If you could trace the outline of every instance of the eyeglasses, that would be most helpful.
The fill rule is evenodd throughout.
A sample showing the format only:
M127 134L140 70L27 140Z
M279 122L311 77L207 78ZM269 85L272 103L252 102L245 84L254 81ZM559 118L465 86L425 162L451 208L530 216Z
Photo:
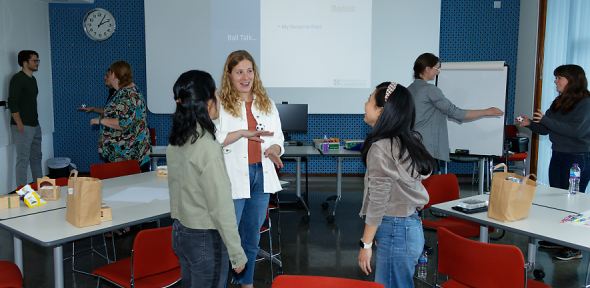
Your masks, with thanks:
M30 60L28 61L33 61L35 63L40 63L40 60L36 59L38 60Z

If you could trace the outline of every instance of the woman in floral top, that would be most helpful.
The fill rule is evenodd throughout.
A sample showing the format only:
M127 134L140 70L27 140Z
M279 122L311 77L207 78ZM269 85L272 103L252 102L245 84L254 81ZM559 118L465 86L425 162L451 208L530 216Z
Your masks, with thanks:
M133 82L133 78L131 66L125 61L117 61L112 64L107 74L107 81L117 92L107 102L100 117L91 120L91 125L100 124L99 149L99 153L109 162L114 162L130 160L137 160L141 167L141 171L145 172L149 171L149 162L152 148L149 139L149 132L146 121L146 105L144 97Z

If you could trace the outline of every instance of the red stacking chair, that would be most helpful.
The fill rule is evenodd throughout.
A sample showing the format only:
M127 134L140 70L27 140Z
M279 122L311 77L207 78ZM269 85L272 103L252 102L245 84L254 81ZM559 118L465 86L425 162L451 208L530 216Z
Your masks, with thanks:
M455 174L442 174L438 175L432 175L428 178L422 181L422 183L428 192L430 198L424 209L428 208L432 205L459 199L459 188L458 181ZM462 237L478 237L480 232L480 225L474 222L452 216L448 216L440 220L436 221L423 220L422 222L423 226L435 229L443 227ZM494 228L490 227L489 232L493 232Z
M150 141L152 146L156 146L156 141L157 137L156 136L156 132L155 128L149 128L150 137Z
M98 276L99 285L101 278L122 287L167 287L173 285L181 279L181 273L178 258L172 248L172 226L169 227L150 229L140 231L136 236L131 256L93 270L93 275Z
M139 162L135 160L128 160L126 161L114 162L98 164L91 165L90 170L90 176L101 180L141 173Z
M505 245L484 243L470 240L454 234L445 228L440 228L437 233L438 241L438 257L437 270L435 280L435 287L479 287L483 288L492 287L530 287L535 288L550 287L550 286L527 278L525 264L522 252L517 247L510 245ZM446 275L451 279L439 285L439 272Z
M130 160L126 161L114 162L90 165L90 176L102 180L135 174L139 174L141 171L138 161L134 160ZM108 254L105 236L103 235L103 245L97 247L105 246L105 255L103 255L95 249L91 238L90 250L106 259L110 263L111 261ZM72 255L63 259L66 260L72 258L72 270L84 274L89 274L89 273L75 269L75 240L72 244ZM114 243L114 234L111 230L111 239L113 251L113 258L116 262L116 251Z
M298 287L315 288L385 288L385 286L379 283L358 280L339 278L332 277L310 276L288 275L282 275L276 277L271 287L274 288L294 288Z
M526 159L528 158L528 154L526 152L510 154L506 150L504 155L507 155L507 161L510 162L523 161L523 166L510 165L506 162L506 158L494 158L494 161L502 163L503 161L508 166L510 170L514 171L516 169L523 170L523 176L527 176L526 167ZM506 137L517 137L517 129L515 125L506 125Z
M19 288L23 287L23 277L20 270L17 265L11 262L7 261L0 261L0 288Z

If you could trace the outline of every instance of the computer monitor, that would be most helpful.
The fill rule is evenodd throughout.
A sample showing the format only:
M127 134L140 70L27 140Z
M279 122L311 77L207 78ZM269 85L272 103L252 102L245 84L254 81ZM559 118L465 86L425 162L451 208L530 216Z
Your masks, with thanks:
M308 108L308 104L275 104L278 111L281 122L282 129L284 133L307 133ZM284 138L289 138L286 134Z

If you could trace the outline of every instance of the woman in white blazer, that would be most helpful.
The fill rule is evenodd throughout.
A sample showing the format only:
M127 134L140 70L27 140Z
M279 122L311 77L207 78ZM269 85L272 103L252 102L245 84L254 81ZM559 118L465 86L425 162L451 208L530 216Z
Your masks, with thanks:
M234 276L235 281L245 287L253 287L253 277L255 261L259 250L260 229L265 219L269 202L269 193L274 193L282 189L276 173L275 166L282 168L283 164L280 158L284 151L283 143L284 139L278 112L274 103L268 96L262 84L254 59L248 52L241 50L230 53L225 63L221 87L221 103L220 116L215 122L217 130L216 135L217 139L224 146L223 151L232 189L232 194L242 245L248 259L246 267L243 272Z

